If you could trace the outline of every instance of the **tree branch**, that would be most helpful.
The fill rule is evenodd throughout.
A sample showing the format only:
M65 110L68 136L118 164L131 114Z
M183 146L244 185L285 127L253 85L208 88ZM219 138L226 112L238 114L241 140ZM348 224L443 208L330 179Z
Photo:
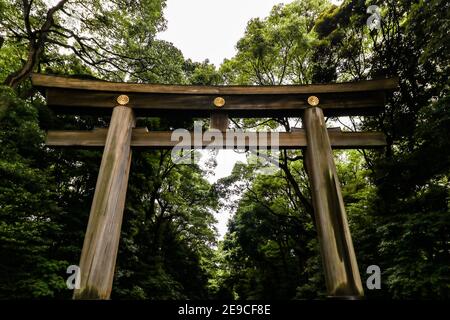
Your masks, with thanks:
M38 32L33 32L29 23L29 16L31 9L31 5L32 1L28 2L24 0L24 16L27 33L29 33L29 50L27 60L21 68L8 76L4 82L4 84L16 89L20 83L26 79L37 65L42 55L48 37L48 33L54 22L54 14L62 8L68 0L61 0L53 7L48 10L45 21Z

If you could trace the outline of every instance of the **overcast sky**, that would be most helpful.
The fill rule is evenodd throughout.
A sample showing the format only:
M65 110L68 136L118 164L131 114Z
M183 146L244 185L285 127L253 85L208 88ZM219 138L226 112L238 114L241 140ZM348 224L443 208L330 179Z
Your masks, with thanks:
M257 17L263 18L268 16L273 6L280 3L290 3L294 0L281 1L277 0L167 0L167 6L164 12L167 23L167 30L159 34L158 38L171 42L181 51L186 59L190 58L195 61L201 62L207 59L218 68L225 58L232 58L235 53L235 46L237 42L244 34L248 20ZM215 176L207 177L210 182L229 175L236 161L245 161L245 156L230 150L221 150L217 158L218 165L215 171ZM226 233L227 223L230 216L230 212L221 212L215 215L218 220L217 228L221 237ZM343 1L332 1L337 4Z
M203 61L207 59L218 68L225 58L232 58L235 53L235 46L237 42L244 34L247 23L251 18L268 16L273 6L279 3L288 3L293 1L262 0L167 0L167 6L164 12L168 27L166 31L159 34L158 38L171 42L182 51L185 58L190 58L195 61ZM223 177L228 176L237 161L245 161L245 155L238 154L231 150L221 150L216 160L218 165L213 176L208 177L209 182L214 182ZM227 223L230 216L230 212L220 212L215 215L218 222L217 226L221 239L227 230Z
M159 34L159 38L172 42L178 48L182 51L185 57L199 62L208 59L218 67L222 63L224 58L230 58L234 56L236 43L244 34L247 23L251 18L268 16L273 6L280 3L290 3L294 0L176 0L167 0L167 6L164 12L166 20L168 21L168 27L166 31ZM332 2L337 4L342 2L342 0L332 0Z
M234 48L238 40L243 36L247 23L251 18L267 16L274 5L281 2L288 3L293 1L264 0L167 0L167 6L164 13L168 23L168 27L166 31L159 34L159 38L172 42L175 46L181 50L186 58L190 58L196 61L202 61L208 59L218 67L222 62L224 58L232 58L235 52Z

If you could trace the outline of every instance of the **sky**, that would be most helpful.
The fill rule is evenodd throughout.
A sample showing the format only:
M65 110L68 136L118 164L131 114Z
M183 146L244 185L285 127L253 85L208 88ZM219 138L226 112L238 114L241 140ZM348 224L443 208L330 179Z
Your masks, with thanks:
M166 31L159 34L159 38L173 43L176 47L182 51L185 57L200 62L208 59L218 67L222 63L224 58L230 58L234 56L236 43L243 36L247 23L251 18L268 16L272 7L280 2L288 3L293 1L266 0L167 0L167 6L164 12L166 20L168 21L168 27Z
M244 34L247 24L250 19L258 17L263 18L268 16L273 6L280 3L290 3L294 0L171 0L167 0L164 15L167 21L167 30L158 34L158 38L173 43L175 47L181 50L186 59L190 58L194 61L201 62L207 59L218 68L225 58L231 58L236 54L235 45ZM216 159L218 164L214 172L214 176L206 177L210 182L214 182L221 178L229 175L237 161L245 161L245 155L236 153L231 150L220 150ZM215 215L218 222L216 226L221 240L227 229L227 223L232 213L228 212L220 212ZM343 2L337 0L333 3Z
M181 51L186 59L190 58L194 61L203 61L207 59L218 68L225 58L232 58L235 53L235 45L244 34L248 20L257 17L263 18L268 16L273 6L279 3L289 3L293 1L267 0L168 0L164 13L167 23L167 30L158 34L158 38L171 42ZM245 155L236 153L232 150L220 150L216 159L217 165L213 176L206 177L211 183L229 175L237 161L245 162ZM215 214L217 221L216 227L219 233L219 238L222 239L227 230L227 223L232 213L222 211Z
M216 157L217 166L214 171L214 175L208 176L206 177L209 182L213 183L222 178L230 175L234 166L236 162L240 161L241 162L246 163L246 158L245 154L240 154L232 150L219 150L218 154ZM221 211L213 213L217 221L216 226L219 235L219 239L222 240L227 231L227 224L233 213L226 210L221 210ZM202 162L207 161L208 151L203 150L201 152L203 155L200 161L200 167L202 167Z

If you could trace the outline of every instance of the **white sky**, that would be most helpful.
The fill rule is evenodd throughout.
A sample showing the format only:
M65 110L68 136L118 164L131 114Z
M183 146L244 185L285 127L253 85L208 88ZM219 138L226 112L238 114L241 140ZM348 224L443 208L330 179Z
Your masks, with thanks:
M164 12L167 23L167 30L159 34L158 38L171 42L182 51L185 58L190 58L194 61L203 62L206 58L218 68L225 58L232 58L236 53L235 46L244 33L249 20L256 17L264 18L268 16L273 6L280 3L290 3L294 0L171 0L167 0L167 6ZM231 150L220 150L217 159L218 166L215 171L215 176L207 178L210 182L214 182L221 178L229 175L237 161L245 161L245 155L238 154ZM220 212L215 216L218 221L217 227L221 239L227 230L227 222L232 213L226 212ZM335 0L334 3L339 3L343 1Z
M171 42L182 51L185 58L190 58L194 61L203 61L207 59L218 68L225 58L232 58L235 54L235 45L244 34L248 21L253 18L258 17L262 18L268 16L273 6L279 3L289 3L293 1L265 0L167 0L167 6L164 12L167 23L167 30L159 34L158 38ZM210 182L214 182L221 178L229 175L237 161L245 162L245 155L236 153L231 150L220 150L216 159L218 165L215 170L215 175L207 178ZM215 215L218 222L216 226L221 239L227 231L227 223L232 213L222 211Z
M167 0L167 6L164 12L166 20L168 21L168 27L166 31L159 34L159 38L171 42L182 51L185 57L200 62L208 59L218 67L222 63L224 58L230 58L234 56L236 43L243 36L247 23L251 18L268 16L273 6L281 2L288 3L293 1L267 0Z
M230 175L235 164L238 161L246 163L246 158L245 154L240 154L232 150L219 150L218 154L216 158L217 166L214 171L214 176L208 176L207 179L211 184L222 178ZM223 237L227 231L227 224L230 217L232 216L233 212L229 212L223 209L222 211L215 213L215 217L218 221L216 225L219 234L219 238L223 240ZM205 161L208 153L208 151L202 151L203 156L202 160Z

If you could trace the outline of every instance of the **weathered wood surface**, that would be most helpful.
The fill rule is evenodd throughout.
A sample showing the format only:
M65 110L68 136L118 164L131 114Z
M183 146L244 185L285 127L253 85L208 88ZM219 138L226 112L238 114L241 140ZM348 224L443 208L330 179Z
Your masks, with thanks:
M304 122L307 138L306 165L311 187L314 208L327 289L329 296L354 297L360 297L364 294L345 210L339 182L333 157L330 140L328 135L322 110L317 107L311 107L305 111Z
M193 134L184 144L171 140L172 132L150 132L140 129L132 130L134 116L197 117L208 117L218 110L212 101L219 96L225 99L225 105L219 110L230 117L299 117L304 116L306 130L279 134L279 148L307 148L306 162L313 192L313 199L328 291L331 296L362 296L363 292L333 158L331 148L370 148L383 146L387 143L383 134L370 132L345 133L326 129L323 116L375 115L385 106L385 93L398 87L398 79L387 79L349 83L300 86L185 86L115 83L33 74L32 79L33 85L45 93L48 106L59 113L110 115L114 108L110 129L95 130L90 132L50 131L47 138L48 146L105 146L103 157L80 263L81 271L81 289L75 291L74 299L108 299L110 295L116 259L131 157L131 147L166 148L195 146ZM115 106L118 94L127 94L133 109ZM211 128L225 129L224 115L212 115ZM307 101L309 96L318 96L321 108L311 108ZM246 147L256 147L259 139L248 139ZM212 141L203 140L200 147L204 147ZM224 146L223 139L214 147ZM271 136L266 139L270 148Z
M210 124L209 128L212 129L216 129L220 131L225 132L227 129L229 125L229 119L228 114L218 111L217 112L213 112L210 117Z
M32 78L34 86L45 90L48 105L53 108L56 112L82 114L107 114L115 105L115 100L120 93L126 93L129 97L137 116L209 116L216 108L213 103L214 99L219 95L225 99L226 103L222 109L231 117L248 117L301 116L303 112L308 106L307 100L310 95L315 95L319 97L321 107L327 116L362 115L378 114L385 103L385 91L397 88L397 79L389 79L366 81L350 83L296 86L226 86L222 87L198 86L182 86L139 84L119 83L85 80L34 74Z
M91 131L48 131L47 136L46 145L56 147L100 147L105 145L107 133L108 129L96 129ZM329 134L331 146L337 149L356 148L361 149L382 147L386 145L386 138L384 134L379 132L344 132L333 130L329 130ZM131 147L143 147L153 149L163 149L172 148L176 146L185 147L192 145L194 149L194 132L190 132L191 140L185 140L171 141L172 132L150 132L145 129L133 129L131 143ZM307 145L306 133L302 130L292 132L279 132L279 147L289 149L305 148ZM203 138L201 147L204 148L212 141ZM224 146L228 133L224 133L222 144L218 144L217 147ZM268 148L271 146L271 134L268 132L267 137ZM246 147L256 147L256 145L251 145L249 139L246 139ZM266 133L258 133L260 135ZM260 141L259 136L257 141Z
M106 137L105 146L90 214L82 251L80 263L81 287L74 292L74 299L109 299L112 287L119 241L131 160L131 150L130 146L132 129L135 121L132 108L124 106L118 106L114 108L109 130L104 131Z
M325 84L299 85L263 86L200 86L178 85L143 84L129 83L121 83L93 80L80 79L58 76L39 74L36 73L32 75L33 85L39 87L52 88L65 88L94 91L105 91L125 93L137 92L144 93L153 93L188 94L196 95L200 94L213 95L238 94L296 94L333 93L358 92L392 90L397 87L398 78L389 79L371 80L356 82L339 83Z

